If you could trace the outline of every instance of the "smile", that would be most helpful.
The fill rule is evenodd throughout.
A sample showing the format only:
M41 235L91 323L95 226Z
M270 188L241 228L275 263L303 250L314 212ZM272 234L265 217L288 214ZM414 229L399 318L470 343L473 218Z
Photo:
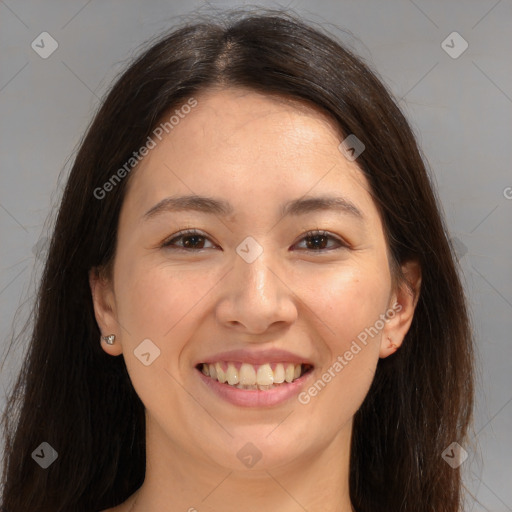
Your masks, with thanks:
M249 363L231 362L223 362L212 363L200 363L197 367L205 376L222 384L245 390L254 390L267 391L280 386L284 386L291 383L300 378L311 370L312 366L308 364L295 364L290 362L276 363L266 363L258 365L254 365Z

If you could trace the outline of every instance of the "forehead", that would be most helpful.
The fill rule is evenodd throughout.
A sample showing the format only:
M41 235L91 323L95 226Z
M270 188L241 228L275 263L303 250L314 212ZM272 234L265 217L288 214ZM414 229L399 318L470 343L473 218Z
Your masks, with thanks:
M247 208L250 197L260 197L267 203L273 199L281 203L308 194L330 192L334 189L350 195L365 209L375 209L369 193L369 185L357 164L346 159L338 148L343 136L335 122L319 110L296 100L264 95L245 89L209 90L194 97L198 104L175 123L143 160L131 177L127 200L141 207L148 207L173 192L229 197L231 204L238 203L239 209ZM163 122L181 108L178 104L168 115L164 116Z
M206 144L220 151L235 151L237 147L243 146L246 151L250 149L252 155L264 158L266 153L275 152L280 148L284 151L289 148L293 148L294 154L321 151L336 142L341 136L335 123L320 111L305 103L294 99L277 96L270 96L241 88L208 90L197 98L198 105L191 114L180 121L179 130L173 129L168 139L177 141L188 137L188 146L198 149L200 155Z

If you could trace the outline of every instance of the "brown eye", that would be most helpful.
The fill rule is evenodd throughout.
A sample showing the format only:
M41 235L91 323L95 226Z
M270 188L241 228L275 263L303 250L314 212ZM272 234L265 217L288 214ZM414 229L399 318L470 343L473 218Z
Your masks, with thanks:
M204 246L208 238L200 232L194 230L185 231L178 234L169 239L162 244L162 247L173 249L173 248L187 250L199 250L209 248Z
M324 252L330 250L336 249L342 247L347 247L346 244L336 237L324 231L310 231L302 238L306 243L305 250L316 252ZM328 247L328 245L331 241L331 247ZM332 246L332 242L334 242L334 247Z

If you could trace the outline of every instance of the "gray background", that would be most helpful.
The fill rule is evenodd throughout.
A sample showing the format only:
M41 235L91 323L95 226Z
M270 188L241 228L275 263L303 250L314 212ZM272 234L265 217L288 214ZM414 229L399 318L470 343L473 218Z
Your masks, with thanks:
M473 319L478 348L479 383L473 442L464 447L470 455L463 465L468 485L481 503L470 502L466 510L512 511L512 392L511 379L512 275L511 264L512 177L508 152L512 130L512 61L509 57L512 29L512 4L511 0L449 1L436 0L348 1L323 0L310 3L299 1L287 3L263 2L258 5L276 8L286 6L310 20L328 26L329 31L353 47L376 70L398 98L419 139L438 191L451 236L458 250ZM139 1L32 1L0 0L0 149L1 159L0 182L0 347L2 357L12 332L23 326L41 268L47 234L45 221L54 210L79 142L101 98L118 72L124 67L143 42L199 8L204 14L224 7L250 5L242 2ZM49 32L60 46L49 58L43 59L30 47L33 40L42 32ZM2 396L18 368L24 345L14 348L1 372ZM469 43L467 51L453 59L440 44L455 30ZM461 41L449 42L457 50Z

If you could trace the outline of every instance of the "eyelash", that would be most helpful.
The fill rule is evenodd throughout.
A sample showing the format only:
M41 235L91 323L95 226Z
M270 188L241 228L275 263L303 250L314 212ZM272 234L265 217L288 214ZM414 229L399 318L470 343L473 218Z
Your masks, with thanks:
M205 250L205 248L197 249L181 247L172 247L173 243L180 239L186 238L188 236L198 236L208 240L206 235L195 229L186 229L175 234L170 238L164 241L160 247L174 250L190 252L190 251L195 252ZM327 249L303 249L304 251L312 253L323 253L334 250L349 247L349 245L339 238L323 230L313 230L305 233L300 241L312 237L326 237L338 243L339 247Z

